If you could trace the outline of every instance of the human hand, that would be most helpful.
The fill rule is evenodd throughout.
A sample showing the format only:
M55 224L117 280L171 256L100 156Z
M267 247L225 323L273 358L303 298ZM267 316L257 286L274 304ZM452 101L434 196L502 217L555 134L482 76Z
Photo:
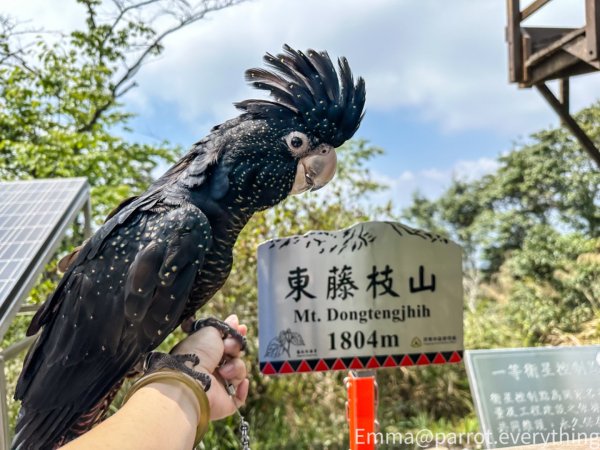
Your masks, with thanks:
M212 327L205 327L192 334L178 344L171 350L171 354L196 354L200 360L199 364L193 367L196 371L207 373L211 376L211 388L206 392L211 408L211 420L217 420L233 414L239 406L243 405L248 394L249 382L245 363L241 358L242 354L239 343L234 339L230 337L223 340L220 331ZM247 331L246 325L239 324L237 315L231 315L224 321L245 337ZM236 388L236 394L231 398L223 385L223 381L230 383ZM218 367L224 358L226 362Z

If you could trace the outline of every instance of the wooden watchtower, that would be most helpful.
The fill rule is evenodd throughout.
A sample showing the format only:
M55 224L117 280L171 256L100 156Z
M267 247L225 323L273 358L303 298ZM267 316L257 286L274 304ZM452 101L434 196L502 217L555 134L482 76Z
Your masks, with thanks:
M545 99L561 118L562 122L575 136L586 151L600 168L600 152L591 140L569 113L569 81L570 77L600 70L600 0L585 0L585 26L577 28L522 27L520 23L552 0L535 0L522 10L520 8L520 0L507 0L507 38L509 53L509 80L523 88L536 87ZM559 99L555 96L545 83L550 80L559 80Z

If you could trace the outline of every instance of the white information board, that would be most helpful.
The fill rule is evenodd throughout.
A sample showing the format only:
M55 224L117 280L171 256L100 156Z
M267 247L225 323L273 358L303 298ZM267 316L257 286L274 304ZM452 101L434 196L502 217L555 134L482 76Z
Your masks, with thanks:
M332 370L359 369L458 362L462 360L463 329L462 259L460 246L440 236L392 222L365 222L341 231L312 231L305 235L272 240L261 244L258 249L259 317L259 356L261 373L272 374Z
M592 346L516 348L466 351L465 361L469 382L485 443L485 448L489 449L562 442L562 448L570 448L569 443L600 437L600 345Z

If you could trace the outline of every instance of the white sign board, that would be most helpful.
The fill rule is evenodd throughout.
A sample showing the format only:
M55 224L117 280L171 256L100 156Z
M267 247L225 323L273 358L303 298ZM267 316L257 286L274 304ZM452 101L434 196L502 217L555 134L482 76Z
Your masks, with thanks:
M265 375L328 370L369 369L407 365L422 365L461 361L463 345L463 303L461 247L443 237L393 222L365 222L341 231L313 231L305 235L272 240L261 244L258 249L259 317L259 356L261 372Z

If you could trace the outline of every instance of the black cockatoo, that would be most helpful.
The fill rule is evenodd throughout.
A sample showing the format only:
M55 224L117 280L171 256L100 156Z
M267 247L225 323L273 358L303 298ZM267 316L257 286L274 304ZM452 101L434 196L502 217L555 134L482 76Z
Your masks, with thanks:
M232 249L240 231L255 212L271 207L290 195L320 188L332 179L336 165L336 148L352 137L361 122L365 99L365 84L361 77L355 83L346 58L339 59L337 72L327 53L310 50L305 53L284 46L284 52L276 56L267 53L264 59L271 70L253 69L246 71L246 78L253 86L270 92L272 100L248 100L235 104L242 112L239 116L213 128L208 136L196 143L189 152L141 195L123 202L93 236L70 256L68 267L56 290L33 318L27 334L41 333L28 354L16 389L15 398L22 401L12 448L22 450L51 448L77 434L93 423L111 400L111 394L131 369L162 342L165 337L209 300L228 278L232 263Z

